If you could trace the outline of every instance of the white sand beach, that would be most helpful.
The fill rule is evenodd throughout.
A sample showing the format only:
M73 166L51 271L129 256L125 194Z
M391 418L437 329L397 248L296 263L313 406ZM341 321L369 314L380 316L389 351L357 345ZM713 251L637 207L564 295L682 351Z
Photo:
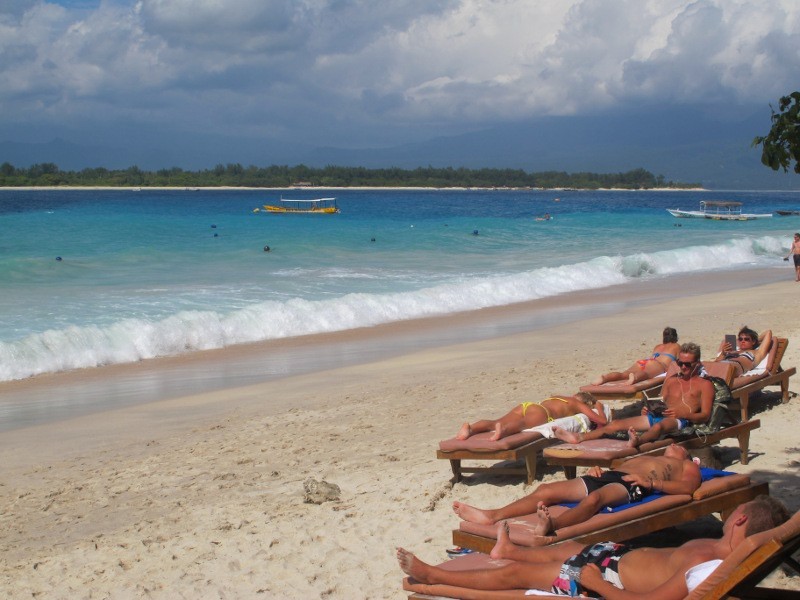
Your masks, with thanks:
M658 344L663 326L676 327L682 342L696 341L710 359L723 335L748 325L759 331L767 328L791 341L782 363L786 367L800 364L800 328L796 316L800 287L786 273L787 281L736 291L694 296L530 332L420 351L370 363L132 407L0 434L0 520L0 593L10 598L402 598L401 573L393 554L399 544L429 561L442 562L457 520L450 507L454 499L485 507L504 504L530 491L519 478L482 476L452 486L449 463L435 458L437 441L452 436L463 421L502 415L518 402L574 391L602 371L626 367ZM737 451L721 451L725 468L771 482L771 494L800 510L799 398L781 405L775 392L755 400L753 417L762 421L751 440L749 465L740 465ZM305 504L303 482L310 477L340 486L340 501ZM777 577L781 585L800 588L800 578ZM547 480L564 476L554 469L542 469ZM47 380L57 395L59 378ZM798 378L792 378L790 390L798 391ZM17 390L35 382L16 382Z

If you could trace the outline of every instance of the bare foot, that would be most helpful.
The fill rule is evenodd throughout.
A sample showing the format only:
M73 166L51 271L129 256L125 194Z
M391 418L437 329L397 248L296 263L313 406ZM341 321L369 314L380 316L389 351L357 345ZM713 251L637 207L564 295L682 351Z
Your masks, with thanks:
M553 533L554 529L551 516L550 516L548 507L542 502L539 502L537 506L537 517L539 521L533 530L533 534L539 536L547 536Z
M627 381L628 385L631 385L635 383L635 378L636 378L634 373L629 373Z
M498 422L495 426L493 435L489 438L491 442L492 441L497 441L504 437L504 432L502 426L502 424Z
M628 430L628 435L629 437L627 445L632 448L636 448L641 444L640 439L637 431L631 426Z
M462 520L469 521L474 523L490 525L495 523L495 519L490 517L487 511L456 501L453 504L453 510Z
M497 541L490 553L490 557L495 559L510 558L515 546L510 539L510 532L508 522L504 520L498 523L496 537Z
M427 577L430 570L430 566L416 558L412 553L398 546L396 555L401 569L406 574L423 583L429 583Z
M565 442L570 443L576 444L582 442L582 434L575 432L571 432L557 426L552 428L553 433L556 438Z
M605 379L603 375L601 375L596 378L590 382L592 386L593 385L601 385L605 383Z
M456 439L460 440L464 440L468 439L471 435L471 428L469 423L464 423L459 430L455 437Z

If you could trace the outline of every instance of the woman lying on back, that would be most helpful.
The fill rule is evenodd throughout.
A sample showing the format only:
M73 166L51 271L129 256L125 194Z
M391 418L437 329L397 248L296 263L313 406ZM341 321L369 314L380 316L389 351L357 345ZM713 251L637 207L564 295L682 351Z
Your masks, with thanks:
M772 333L770 329L759 335L753 330L745 326L737 334L737 347L734 348L724 340L720 345L720 350L715 360L717 362L724 362L733 364L735 368L735 377L747 372L761 363L768 353L772 343Z
M666 372L671 362L675 360L680 349L677 332L674 328L666 327L663 331L661 344L655 346L650 357L639 360L630 367L624 371L607 373L592 381L592 385L600 385L607 382L625 380L630 384L650 379Z
M495 430L490 440L495 441L533 427L543 425L556 419L581 414L586 415L592 423L603 426L607 422L603 406L590 393L580 392L572 396L553 396L538 403L534 402L523 402L501 418L493 420L481 420L472 424L464 423L455 437L460 440L465 440L475 434Z

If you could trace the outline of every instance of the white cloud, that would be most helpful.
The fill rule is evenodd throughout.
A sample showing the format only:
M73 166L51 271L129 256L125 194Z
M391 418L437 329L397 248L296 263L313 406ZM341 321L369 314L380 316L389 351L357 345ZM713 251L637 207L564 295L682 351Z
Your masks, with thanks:
M494 122L546 115L591 112L639 103L753 103L764 106L797 86L800 45L800 3L790 0L397 0L380 3L368 0L121 0L70 7L43 1L16 0L3 3L0 15L0 128L7 122L44 121L78 123L122 119L198 130L301 137L304 127L319 138L327 130L338 136L357 129L364 138L456 127L468 128Z

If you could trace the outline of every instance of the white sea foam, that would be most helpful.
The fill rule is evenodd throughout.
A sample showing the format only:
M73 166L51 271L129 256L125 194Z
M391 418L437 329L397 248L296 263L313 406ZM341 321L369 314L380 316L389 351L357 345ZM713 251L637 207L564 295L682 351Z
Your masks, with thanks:
M579 263L492 277L470 277L413 291L378 294L355 293L324 300L291 299L284 301L265 301L225 313L212 311L181 311L161 320L123 319L108 326L73 326L30 335L20 340L0 343L0 380L16 380L43 373L129 362L250 342L335 331L527 301L582 290L616 285L641 277L665 276L688 272L756 265L767 260L774 263L776 255L785 252L783 240L771 237L742 238L711 246L700 246L623 256L606 256Z

